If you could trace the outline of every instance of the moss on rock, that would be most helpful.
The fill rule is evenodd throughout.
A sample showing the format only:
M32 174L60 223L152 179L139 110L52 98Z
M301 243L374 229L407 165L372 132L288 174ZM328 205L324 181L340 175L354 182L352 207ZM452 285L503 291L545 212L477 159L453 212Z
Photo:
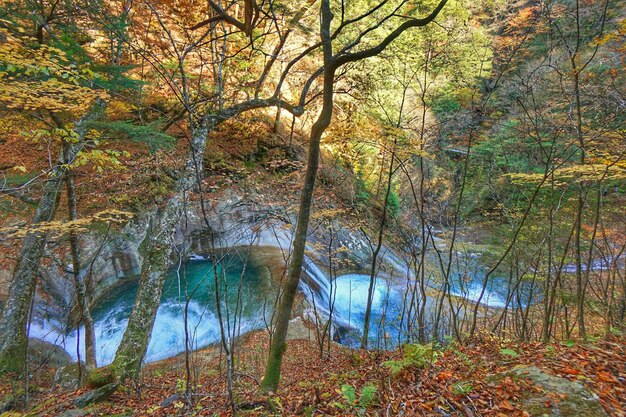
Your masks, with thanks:
M93 370L88 373L87 378L87 386L90 388L99 388L112 383L116 381L116 376L114 370L109 366L105 367L99 368Z
M582 383L551 375L534 366L520 365L503 374L517 380L523 379L541 388L540 392L527 392L522 401L523 409L532 417L554 416L567 417L607 417L607 413L600 404L597 396L588 390ZM559 401L553 401L551 396L557 396Z

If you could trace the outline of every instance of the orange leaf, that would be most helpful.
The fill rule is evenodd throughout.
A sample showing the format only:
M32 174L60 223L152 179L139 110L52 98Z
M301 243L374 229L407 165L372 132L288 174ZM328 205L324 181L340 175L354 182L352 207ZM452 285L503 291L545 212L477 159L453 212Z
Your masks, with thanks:
M514 411L515 409L508 400L503 400L498 406L498 408L508 411Z
M449 371L443 371L437 375L437 380L439 381L443 381L447 380L451 378L453 374Z
M600 371L602 372L598 372L598 378L600 381L607 382L615 382L615 377L609 373L604 371Z
M569 367L567 367L563 369L562 372L571 375L580 375L581 372L579 370Z

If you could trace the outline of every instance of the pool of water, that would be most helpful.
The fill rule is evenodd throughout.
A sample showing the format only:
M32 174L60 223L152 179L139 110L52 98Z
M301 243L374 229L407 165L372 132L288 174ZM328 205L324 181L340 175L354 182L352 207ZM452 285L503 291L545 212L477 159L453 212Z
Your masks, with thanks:
M210 260L195 256L167 276L146 357L147 362L168 358L185 351L186 333L189 338L189 348L198 349L219 341L221 336L216 298L218 292L225 327L232 337L267 326L270 321L277 290L266 265L272 261L270 250L260 251L266 257L245 263L240 256L225 256L220 259L216 270ZM360 274L348 274L339 276L332 280L310 258L304 258L305 279L301 280L300 290L317 311L319 317L328 318L332 311L334 339L346 345L356 347L360 346L371 276ZM415 280L407 269L396 260L395 270L404 271L401 275L375 277L369 337L369 348L391 348L415 336L415 323L408 327L408 306ZM138 288L137 283L129 283L112 290L92 312L95 323L97 359L100 366L110 363L123 336ZM462 262L455 263L451 276L451 293L471 301L479 300L485 269L478 258L464 258ZM62 325L52 321L36 320L31 323L30 335L62 346L77 360L77 343L83 344L83 332L65 332ZM489 281L481 302L490 307L500 308L506 305L509 281L495 274ZM509 306L526 305L531 299L531 291L525 283ZM434 310L432 298L427 296L424 322L426 333L430 330ZM427 285L431 291L441 286L441 282L429 276ZM415 321L415 309L411 317Z
M170 272L167 277L146 357L148 362L170 357L185 351L185 309L187 317L187 331L192 349L201 348L220 340L220 329L217 312L216 287L222 295L220 304L225 325L232 335L239 335L265 326L270 320L276 293L268 273L261 267L243 261L233 256L222 259L215 272L212 261L197 258L182 265L180 269ZM125 331L138 287L136 283L129 283L112 290L107 298L102 300L92 312L95 324L97 359L99 366L111 363ZM63 346L73 358L77 358L76 348L77 340L84 345L83 332L63 332L58 323L40 320L31 323L30 336L40 338ZM217 287L215 276L217 271Z

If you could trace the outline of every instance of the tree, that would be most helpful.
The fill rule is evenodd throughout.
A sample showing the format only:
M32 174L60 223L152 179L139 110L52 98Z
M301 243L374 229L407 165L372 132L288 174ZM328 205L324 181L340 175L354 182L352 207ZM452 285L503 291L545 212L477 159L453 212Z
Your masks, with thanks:
M260 388L262 392L277 391L282 361L286 346L285 342L289 320L301 273L314 186L318 167L320 150L319 144L325 129L330 125L333 109L333 97L336 71L344 65L375 56L381 52L405 31L411 28L424 26L434 20L445 5L447 0L442 0L426 18L409 18L375 45L357 52L349 52L349 48L345 48L333 55L331 24L333 17L329 0L322 0L320 8L320 34L324 52L323 81L323 105L316 121L312 126L309 145L309 154L294 236L293 252L290 260L289 271L283 289L277 311L275 328L264 378ZM365 31L356 36L357 44L367 31ZM376 9L370 9L366 14L373 13ZM374 25L370 30L376 29L380 25Z
M176 231L190 194L197 191L200 195L201 208L206 218L201 181L203 161L208 135L221 123L248 111L268 107L281 107L296 115L302 114L302 106L294 106L279 98L282 81L268 98L259 98L266 80L291 29L271 31L262 36L278 36L279 40L273 55L265 64L257 79L251 83L254 87L252 99L244 90L225 90L224 79L225 66L237 63L237 51L227 50L226 38L241 42L240 34L229 27L244 29L247 35L254 27L245 26L250 24L274 27L274 18L253 19L246 13L247 24L243 25L217 4L210 2L210 12L218 15L192 27L195 29L209 28L199 35L187 34L187 39L177 36L175 32L186 32L185 28L168 21L167 14L147 2L145 11L154 17L168 42L166 53L176 64L173 73L164 66L160 58L148 53L143 56L168 84L182 108L179 114L186 116L191 135L188 154L184 168L179 172L172 194L157 211L151 225L146 244L138 291L128 324L111 368L116 378L136 377L140 371L150 338L174 244L172 237ZM203 58L206 37L212 49L212 60L206 62ZM212 65L215 71L206 80L202 71L202 67ZM246 39L238 53L251 49ZM132 41L124 37L124 41L132 48L140 50ZM216 96L205 97L205 89L216 91ZM190 18L190 13L180 17L184 21ZM253 6L254 2L246 2L246 8ZM292 65L303 57L296 57ZM257 55L264 56L263 51L259 51ZM217 24L222 21L229 24Z
M83 23L83 18L72 4L56 1L48 11L45 2L38 3L39 7L33 14L29 4L14 2L8 4L8 18L0 23L0 100L3 110L23 119L31 129L21 132L36 144L47 146L49 151L49 169L15 189L7 188L0 191L24 200L24 190L35 189L39 182L43 182L41 196L37 203L31 226L27 228L13 273L9 297L0 322L3 331L0 337L0 371L13 371L21 374L25 368L27 325L35 292L38 268L51 230L68 232L77 304L86 333L87 367L95 367L95 343L89 309L89 297L81 277L80 249L76 230L71 226L51 225L61 201L62 185L66 185L70 225L80 223L73 177L76 170L84 164L100 167L120 164L118 158L122 153L106 147L106 141L100 139L96 131L101 125L107 105L111 100L110 92L119 93L134 84L123 76L123 69L109 67L91 59L84 47L84 29L75 25L74 19ZM36 36L30 37L28 31L33 20L36 24ZM26 167L16 167L24 172Z
M62 50L34 43L27 37L19 38L2 29L6 41L0 44L0 102L11 111L29 113L44 112L53 128L40 130L36 134L51 138L61 144L57 161L50 169L32 221L33 225L54 220L58 206L63 183L71 165L84 148L88 132L88 123L100 117L104 106L102 99L106 97L106 93L81 84L93 74L88 68L80 69L70 63ZM38 267L47 239L48 229L42 231L34 230L25 236L14 271L8 299L0 320L0 372L11 371L21 375L25 368L27 337L26 331L30 308L34 295ZM61 121L64 114L80 115L82 107L90 109L74 124Z

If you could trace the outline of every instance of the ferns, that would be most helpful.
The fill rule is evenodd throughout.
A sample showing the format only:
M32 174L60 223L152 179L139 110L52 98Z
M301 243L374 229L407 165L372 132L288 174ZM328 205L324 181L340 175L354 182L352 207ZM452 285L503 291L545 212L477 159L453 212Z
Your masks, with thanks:
M355 387L345 384L341 386L341 392L348 407L340 403L335 404L338 408L354 410L357 415L365 415L368 408L376 403L378 388L372 383L368 383L362 387L360 395L357 401L357 392Z
M427 344L408 344L404 346L404 354L402 359L398 360L390 360L383 363L383 366L389 368L393 376L396 376L402 373L405 369L412 368L423 369L433 364L439 355L434 349L432 343Z

